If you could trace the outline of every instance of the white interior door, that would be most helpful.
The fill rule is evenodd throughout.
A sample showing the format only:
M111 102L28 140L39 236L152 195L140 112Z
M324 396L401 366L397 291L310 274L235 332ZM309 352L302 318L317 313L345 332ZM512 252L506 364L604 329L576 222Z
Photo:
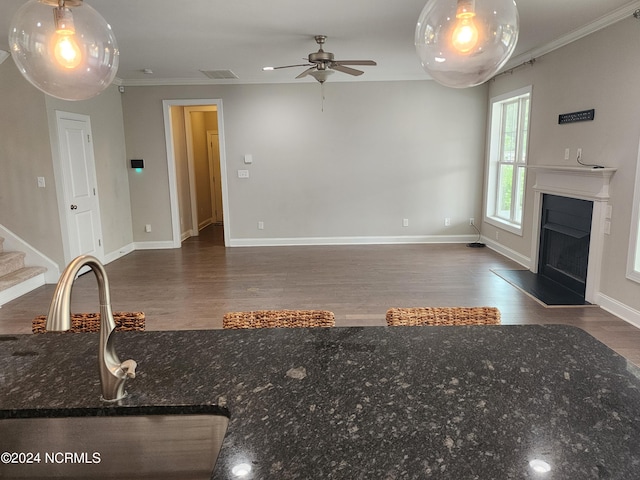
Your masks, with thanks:
M61 218L64 218L63 233L67 235L65 253L67 263L77 256L86 254L95 256L103 262L104 252L102 237L95 164L90 121L89 116L56 111L59 146L60 172L63 181L58 183L63 189L63 203L61 207Z

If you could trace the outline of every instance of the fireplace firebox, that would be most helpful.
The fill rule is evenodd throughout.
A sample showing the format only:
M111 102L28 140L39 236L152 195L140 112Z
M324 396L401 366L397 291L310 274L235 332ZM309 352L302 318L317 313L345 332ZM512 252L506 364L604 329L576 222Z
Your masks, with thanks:
M538 261L538 275L546 277L569 289L584 298L586 285L593 207L592 201L547 194L543 194L540 230L540 245Z

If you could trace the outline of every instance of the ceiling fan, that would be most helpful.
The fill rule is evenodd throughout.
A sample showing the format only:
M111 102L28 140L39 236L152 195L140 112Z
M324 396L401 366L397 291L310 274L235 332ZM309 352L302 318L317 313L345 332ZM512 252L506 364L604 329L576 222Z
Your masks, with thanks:
M337 71L355 76L361 75L365 72L346 66L346 65L369 66L377 66L376 62L371 60L335 60L333 53L324 51L323 46L327 38L325 35L316 35L314 38L319 47L318 51L308 55L308 63L275 67L264 67L263 70L272 70L305 66L310 67L297 76L296 79L302 78L308 75L313 76L319 83L323 84L330 75Z

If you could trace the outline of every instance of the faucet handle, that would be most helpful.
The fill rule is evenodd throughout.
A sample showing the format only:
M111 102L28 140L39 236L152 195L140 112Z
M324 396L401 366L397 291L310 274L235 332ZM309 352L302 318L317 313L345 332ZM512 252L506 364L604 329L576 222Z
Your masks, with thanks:
M120 368L124 374L127 378L135 378L136 374L135 371L137 366L137 362L131 359L127 360L126 360L120 364Z

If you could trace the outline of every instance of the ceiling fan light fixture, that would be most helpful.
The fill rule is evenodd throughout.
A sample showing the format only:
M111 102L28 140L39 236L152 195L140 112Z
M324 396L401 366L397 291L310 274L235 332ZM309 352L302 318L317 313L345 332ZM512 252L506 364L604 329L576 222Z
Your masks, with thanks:
M496 74L505 64L512 54L517 43L519 28L519 17L515 0L444 0L428 0L419 17L415 32L415 46L423 67L432 78L443 85L456 88L465 88L482 84Z
M318 69L309 73L309 75L313 76L319 83L323 84L331 74L335 73L334 72L333 70L325 69L321 69L323 70Z
M114 34L110 26L98 12L81 0L28 0L16 13L12 19L9 30L9 44L13 58L21 74L38 89L54 97L66 100L83 100L96 96L111 84L117 72L119 60L119 52Z

